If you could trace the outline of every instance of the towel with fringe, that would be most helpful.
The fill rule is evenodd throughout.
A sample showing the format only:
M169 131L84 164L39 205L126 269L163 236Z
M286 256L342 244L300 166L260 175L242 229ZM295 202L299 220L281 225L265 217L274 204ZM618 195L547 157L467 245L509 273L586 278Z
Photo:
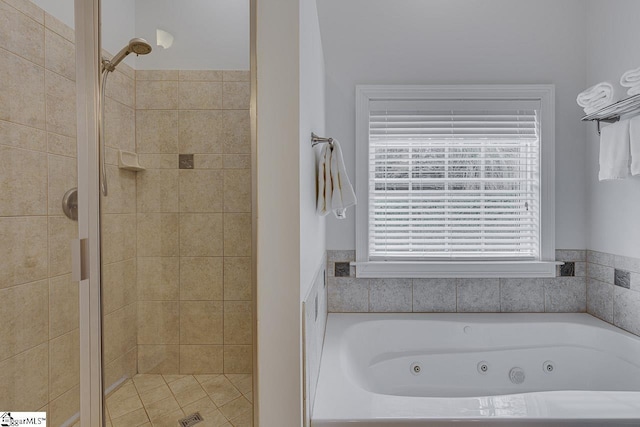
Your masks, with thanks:
M345 219L347 208L356 204L357 200L351 183L347 175L339 142L335 138L331 144L324 144L322 148L318 165L317 186L317 207L316 211L318 215L324 216L331 212L339 219Z

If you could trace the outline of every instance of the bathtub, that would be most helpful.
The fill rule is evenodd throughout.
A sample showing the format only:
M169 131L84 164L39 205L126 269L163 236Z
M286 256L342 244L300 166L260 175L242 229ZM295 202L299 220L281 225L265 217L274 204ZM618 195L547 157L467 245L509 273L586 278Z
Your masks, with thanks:
M587 314L329 314L325 340L311 423L311 427L390 427L471 425L476 426L640 426L640 339Z

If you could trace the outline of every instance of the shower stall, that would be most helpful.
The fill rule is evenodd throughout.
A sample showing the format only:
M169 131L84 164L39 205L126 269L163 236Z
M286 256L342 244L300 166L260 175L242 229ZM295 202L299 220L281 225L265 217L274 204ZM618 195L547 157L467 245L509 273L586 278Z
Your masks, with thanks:
M131 2L0 0L0 291L2 323L0 331L0 409L17 420L21 412L44 412L49 426L179 426L181 422L215 426L253 426L254 322L255 274L253 155L255 112L252 91L250 1L222 0L136 0Z

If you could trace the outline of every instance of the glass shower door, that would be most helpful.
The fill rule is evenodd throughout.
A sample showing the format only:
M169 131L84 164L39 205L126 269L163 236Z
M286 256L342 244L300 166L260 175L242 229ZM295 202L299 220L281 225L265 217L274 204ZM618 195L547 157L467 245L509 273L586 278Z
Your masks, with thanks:
M251 275L251 180L249 102L249 1L240 0L195 0L188 2L173 0L137 0L133 2L102 2L102 54L107 61L117 62L119 52L135 37L146 39L153 51L144 55L127 54L108 76L104 103L105 157L107 195L101 197L103 355L102 359L106 423L133 425L147 423L178 427L180 419L204 419L203 425L252 426L252 377L253 333Z
M10 426L26 417L19 412L41 412L33 417L46 417L49 426L79 426L80 353L79 286L72 278L70 241L78 236L78 226L74 216L73 188L77 187L76 77L73 5L42 1L8 1L0 0L0 302L0 420ZM63 198L68 202L70 219L63 209Z

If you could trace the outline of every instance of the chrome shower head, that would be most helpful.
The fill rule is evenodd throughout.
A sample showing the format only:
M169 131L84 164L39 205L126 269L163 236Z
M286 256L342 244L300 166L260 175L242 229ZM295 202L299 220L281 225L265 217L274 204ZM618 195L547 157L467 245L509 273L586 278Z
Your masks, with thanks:
M152 47L145 39L139 38L134 38L129 41L128 45L121 49L111 60L107 60L103 59L103 71L114 71L117 65L127 56L131 53L134 53L138 55L144 55L148 54L152 51Z

